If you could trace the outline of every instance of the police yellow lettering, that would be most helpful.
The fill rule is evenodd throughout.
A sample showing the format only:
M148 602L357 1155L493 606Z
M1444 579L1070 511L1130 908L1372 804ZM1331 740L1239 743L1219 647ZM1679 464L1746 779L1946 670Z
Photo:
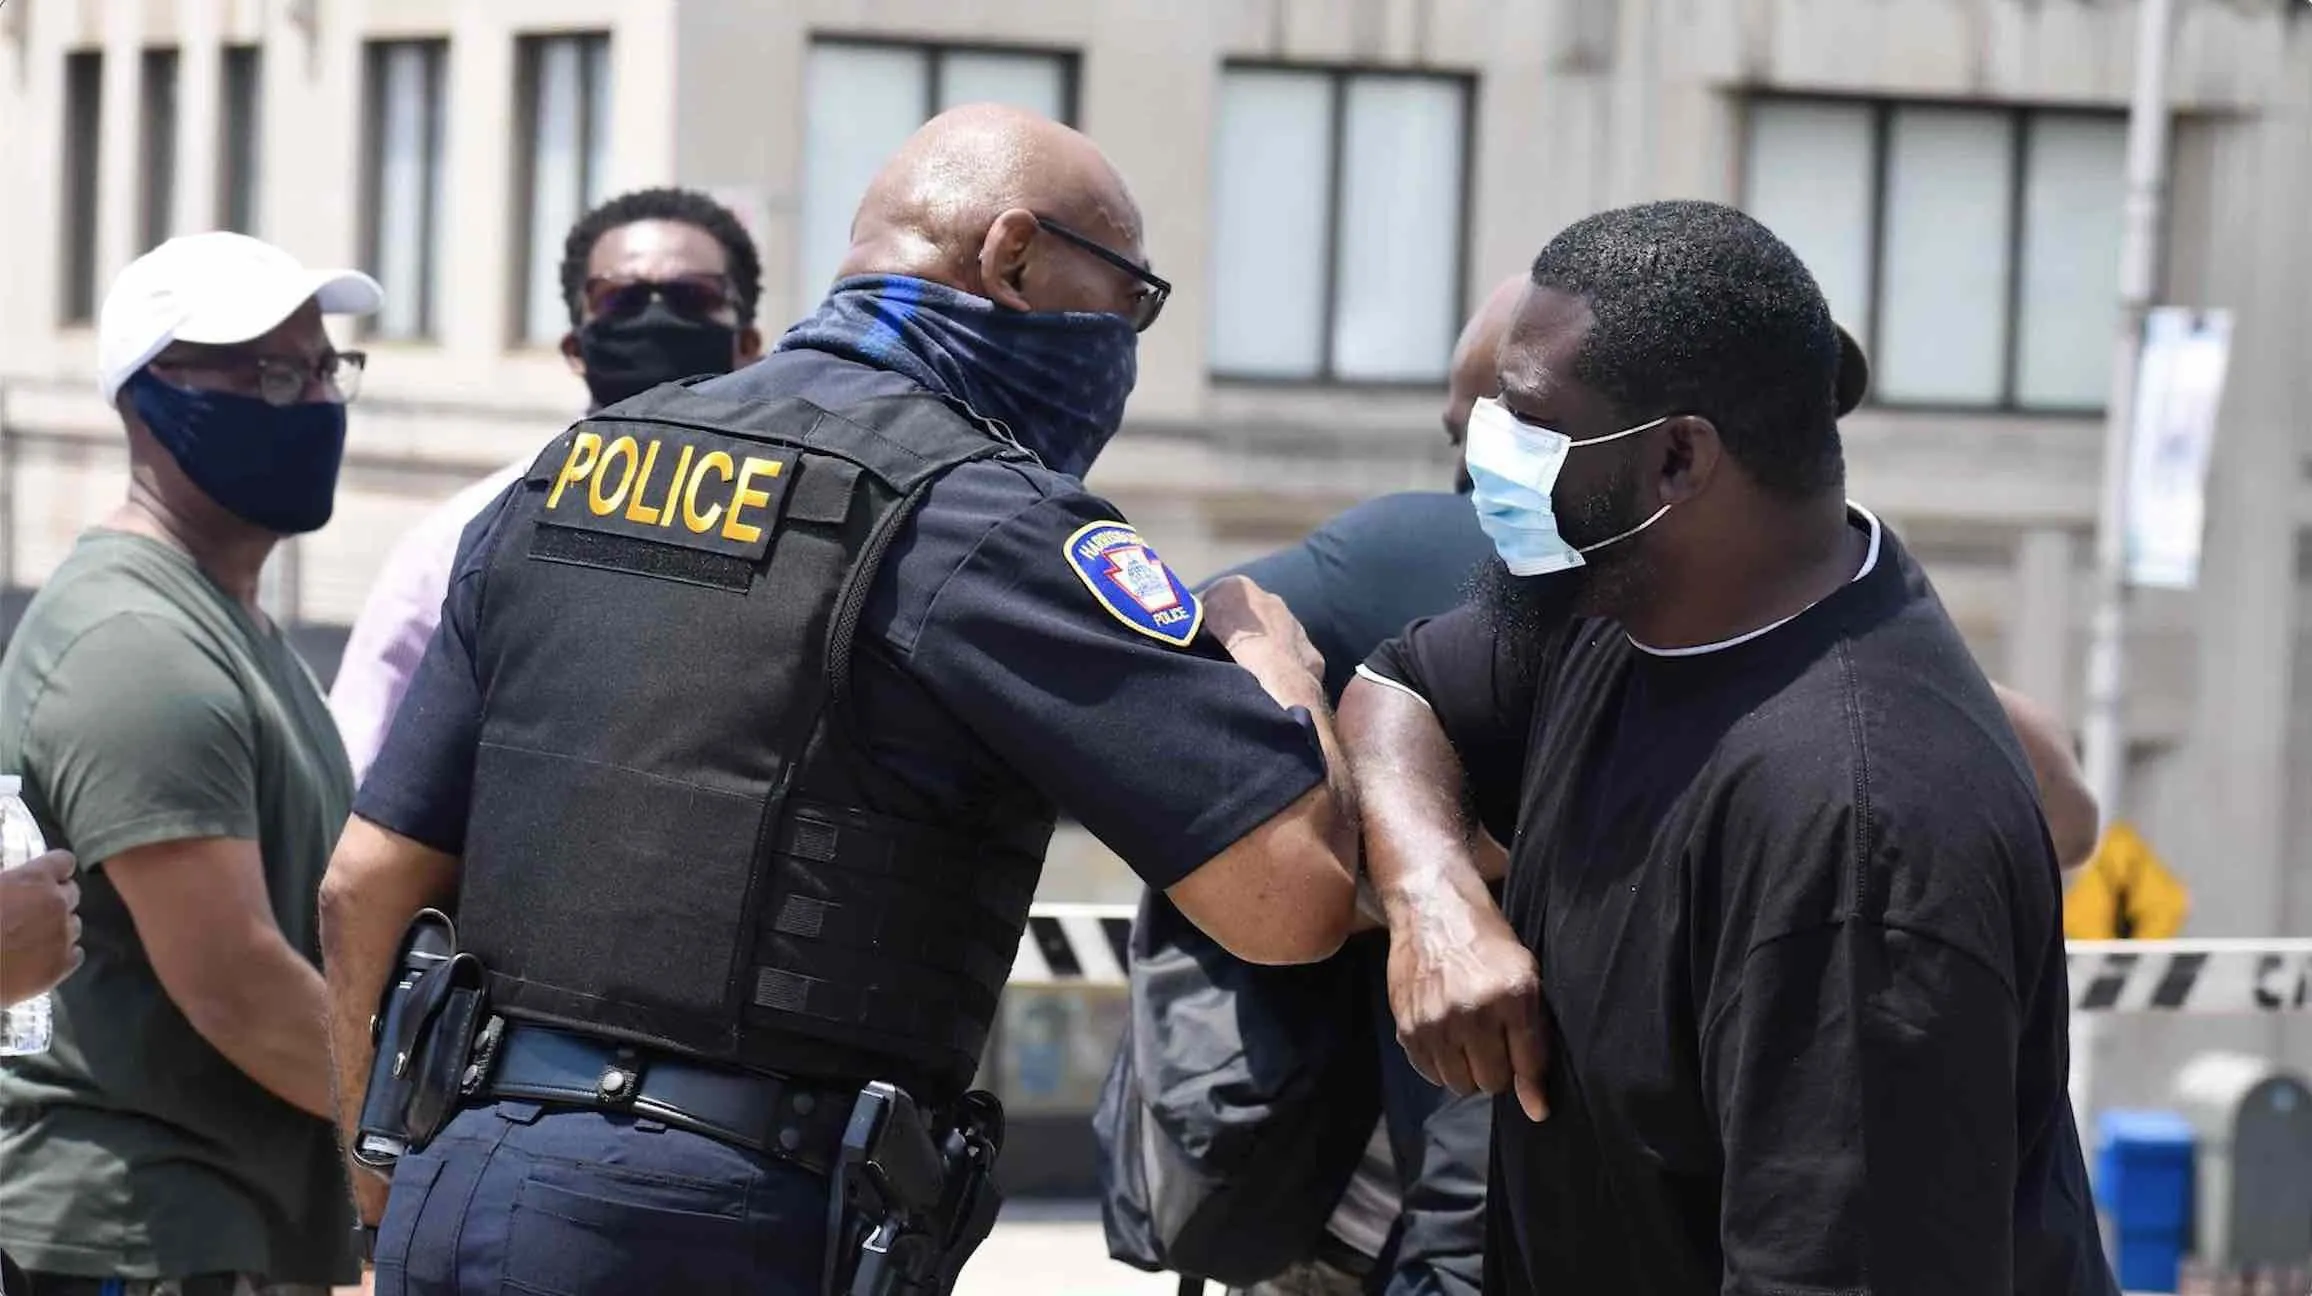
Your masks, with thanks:
M762 528L741 521L741 513L747 508L765 506L771 500L768 492L754 487L752 483L759 477L777 477L784 466L780 461L748 456L739 474L731 505L722 528L722 535L727 539L741 543L753 543L762 537Z
M702 514L697 507L698 492L709 470L717 471L726 484L735 476L736 465L726 452L715 450L701 457L683 493L683 520L686 527L694 533L705 534L713 529L723 510L722 504L715 504Z
M628 520L645 525L656 525L660 519L659 512L645 505L644 499L661 445L659 439L653 438L649 443L643 455L641 465L625 515Z
M596 466L602 442L599 435L592 432L580 432L573 439L569 454L545 505L550 510L556 507L560 496L567 486L584 480Z
M589 508L596 516L608 516L618 508L632 485L639 457L639 450L632 436L621 435L610 442L602 456L602 460L589 485ZM616 488L606 496L602 489L611 472L611 464L623 455L625 471L619 476Z
M659 510L658 525L670 528L678 512L678 505L694 452L694 447L684 443L672 475L664 504Z

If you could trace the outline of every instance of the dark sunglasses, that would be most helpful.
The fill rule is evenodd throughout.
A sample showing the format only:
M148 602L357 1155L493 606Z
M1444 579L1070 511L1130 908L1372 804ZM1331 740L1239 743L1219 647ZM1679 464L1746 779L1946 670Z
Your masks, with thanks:
M1133 305L1128 317L1137 332L1144 332L1156 322L1172 290L1169 282L1098 242L1044 216L1035 215L1039 228L1123 271L1143 285L1133 294Z
M729 281L719 275L688 275L667 279L646 279L599 276L587 279L583 294L586 311L595 318L624 319L642 313L654 296L664 300L672 311L688 318L705 320L734 307Z

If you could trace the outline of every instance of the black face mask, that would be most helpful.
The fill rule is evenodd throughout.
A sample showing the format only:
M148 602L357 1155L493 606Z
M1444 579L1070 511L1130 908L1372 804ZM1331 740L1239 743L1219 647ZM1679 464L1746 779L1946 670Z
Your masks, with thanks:
M654 297L641 313L619 318L597 318L578 330L577 335L586 381L597 409L611 405L667 382L698 375L730 373L736 365L737 329L727 325L685 317L669 309L663 300Z

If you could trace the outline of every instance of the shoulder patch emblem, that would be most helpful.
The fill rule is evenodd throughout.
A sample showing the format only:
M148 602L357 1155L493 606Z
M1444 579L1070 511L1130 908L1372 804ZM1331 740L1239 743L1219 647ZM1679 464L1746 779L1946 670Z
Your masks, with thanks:
M1202 624L1202 608L1194 595L1128 523L1102 520L1080 528L1067 539L1065 553L1070 565L1101 606L1131 629L1179 648L1190 645Z

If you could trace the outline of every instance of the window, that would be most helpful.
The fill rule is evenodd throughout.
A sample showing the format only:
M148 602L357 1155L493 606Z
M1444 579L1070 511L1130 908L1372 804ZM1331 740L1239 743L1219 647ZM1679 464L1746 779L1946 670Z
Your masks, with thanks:
M62 228L63 238L59 308L62 321L68 324L88 323L94 318L96 302L96 248L102 94L102 55L96 51L80 51L67 54Z
M529 343L553 343L568 327L568 310L560 285L560 265L567 232L586 212L603 201L609 168L610 69L607 34L528 38L522 43L520 66L528 145L522 153L518 190L525 196L525 210L515 236L524 253L520 258L520 336Z
M1214 374L1226 378L1429 383L1445 376L1460 314L1469 84L1460 77L1235 66L1223 72L1216 143L1211 343Z
M849 249L852 218L868 184L899 145L929 117L965 102L998 102L1024 107L1060 121L1073 121L1076 68L1071 54L821 40L812 45L807 72L803 202L799 278L804 296L813 298L830 284Z
M1834 313L1872 351L1875 397L1892 404L2078 412L2100 411L2108 396L2124 191L2125 123L2113 115L1933 105L1769 99L1752 104L1745 186L1747 208L1797 250L1820 282Z
M146 49L142 55L140 91L140 250L149 250L168 238L173 224L179 60L176 49Z
M223 52L217 206L220 228L253 235L257 233L257 203L261 156L261 49L255 45L229 46Z
M446 41L399 41L372 43L367 50L367 260L384 289L385 302L374 323L377 335L390 339L424 338L433 332L441 266L439 244L444 225L443 188Z

